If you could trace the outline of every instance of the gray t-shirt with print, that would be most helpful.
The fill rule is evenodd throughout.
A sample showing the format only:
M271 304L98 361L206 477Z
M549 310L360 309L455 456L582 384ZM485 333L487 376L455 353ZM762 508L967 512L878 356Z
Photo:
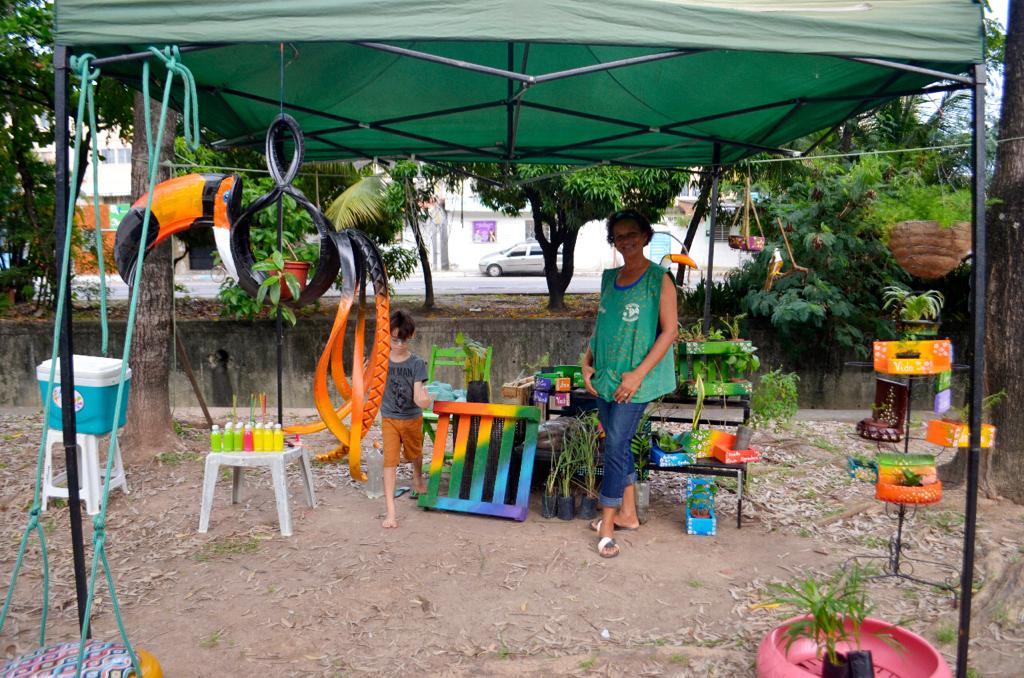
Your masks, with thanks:
M422 415L422 411L415 403L413 398L415 382L424 382L428 379L427 363L415 354L410 354L409 358L401 362L389 361L388 374L384 393L381 404L381 416L396 419L412 419Z

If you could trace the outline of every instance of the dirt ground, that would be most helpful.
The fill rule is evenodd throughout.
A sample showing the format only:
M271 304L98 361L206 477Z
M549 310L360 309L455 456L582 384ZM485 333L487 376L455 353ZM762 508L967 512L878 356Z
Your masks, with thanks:
M296 467L290 473L294 537L280 537L268 472L247 471L241 504L230 505L230 480L219 480L208 534L197 533L206 430L197 422L181 423L182 450L161 453L152 462L129 469L130 495L113 492L108 520L108 551L131 642L156 654L167 676L324 676L379 675L507 676L590 675L752 676L757 646L765 632L789 614L767 605L767 584L812 572L832 573L855 554L883 555L896 522L873 497L873 486L846 477L845 454L857 446L850 423L800 422L784 433L757 433L765 461L754 466L741 529L735 528L735 486L721 480L717 537L686 536L683 524L684 475L654 473L651 518L639 531L620 533L621 556L607 561L598 557L586 522L541 519L536 492L527 522L419 510L407 494L398 500L400 529L382 530L383 500L370 501L342 466L315 466L316 509L304 505ZM1021 606L984 598L1008 566L1021 558L1024 509L1005 502L981 502L977 609L970 660L976 676L1021 676L1019 662L1024 646L1024 620L1007 613ZM5 453L0 461L0 577L9 576L26 519L38 439L38 416L0 412ZM955 652L956 614L948 593L884 579L870 585L875 615L922 633L951 660ZM923 508L909 522L910 554L960 567L963 493L952 489L938 506ZM50 640L76 638L67 507L51 507L41 518L51 550ZM11 617L0 638L7 657L36 647L40 614L39 544L33 539L15 594ZM101 584L93 625L97 638L117 638L108 590ZM323 433L305 440L317 452L329 450L329 436ZM922 566L917 574L939 576Z

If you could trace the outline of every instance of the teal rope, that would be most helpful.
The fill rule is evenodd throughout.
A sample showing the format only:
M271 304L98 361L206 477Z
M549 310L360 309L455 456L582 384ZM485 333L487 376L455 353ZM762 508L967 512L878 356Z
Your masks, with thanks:
M101 349L102 356L107 357L108 353L108 336L107 287L100 213L98 170L99 156L97 147L98 143L98 126L96 120L94 97L94 78L100 74L98 69L90 75L88 83L83 82L80 97L86 97L90 128L92 132L91 159L93 182L94 231L97 262L100 284Z
M69 275L73 217L77 194L69 199L61 265L61 273L58 300L54 325L51 355L51 364L44 401L44 424L36 461L36 474L32 506L28 512L29 518L21 542L0 618L0 631L2 631L8 615L13 594L26 550L28 538L34 529L38 534L43 555L43 593L40 634L40 645L45 645L45 627L48 611L49 571L45 535L38 520L41 509L41 491L43 463L48 433L48 424L52 403L52 396L58 362L59 342L63 316L66 311L66 294ZM75 151L72 164L71 186L76 188L79 170L80 146L82 142L84 110L88 97L79 96L75 129ZM86 54L71 60L71 69L77 71L83 89L90 89L91 81L99 75L99 70L89 71L89 63L94 55Z
M136 283L132 286L119 383L115 402L103 489L99 514L93 521L93 538L94 548L84 620L82 625L76 675L80 676L84 655L87 629L95 594L97 570L101 561L108 584L113 609L119 632L129 654L137 677L142 675L136 654L131 645L120 614L120 606L113 583L112 574L105 551L106 534L105 527L110 485L117 442L117 420L125 394L125 380L132 341L140 287L141 273L145 255L144 250L136 260L134 274L129 278ZM197 149L199 140L197 99L193 75L180 61L180 52L176 46L159 50L150 46L150 51L163 62L169 72L164 87L160 116L155 141L152 134L149 88L149 62L144 60L142 81L149 169L147 199L139 243L147 243L152 210L152 205L159 167L159 150L162 144L171 92L175 74L183 79L184 103L183 109L186 144Z

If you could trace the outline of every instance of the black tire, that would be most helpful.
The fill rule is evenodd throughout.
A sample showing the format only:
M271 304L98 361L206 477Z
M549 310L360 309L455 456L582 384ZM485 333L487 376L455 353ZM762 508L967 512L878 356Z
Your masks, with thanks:
M500 277L503 273L502 268L496 264L492 264L487 267L486 272L489 277Z

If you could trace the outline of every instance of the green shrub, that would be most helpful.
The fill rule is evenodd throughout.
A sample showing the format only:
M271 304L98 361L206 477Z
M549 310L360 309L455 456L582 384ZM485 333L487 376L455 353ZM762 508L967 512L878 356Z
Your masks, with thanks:
M762 375L754 390L751 400L751 423L758 428L774 427L778 428L787 426L794 418L798 410L798 388L799 376L794 372L784 372L779 367Z

